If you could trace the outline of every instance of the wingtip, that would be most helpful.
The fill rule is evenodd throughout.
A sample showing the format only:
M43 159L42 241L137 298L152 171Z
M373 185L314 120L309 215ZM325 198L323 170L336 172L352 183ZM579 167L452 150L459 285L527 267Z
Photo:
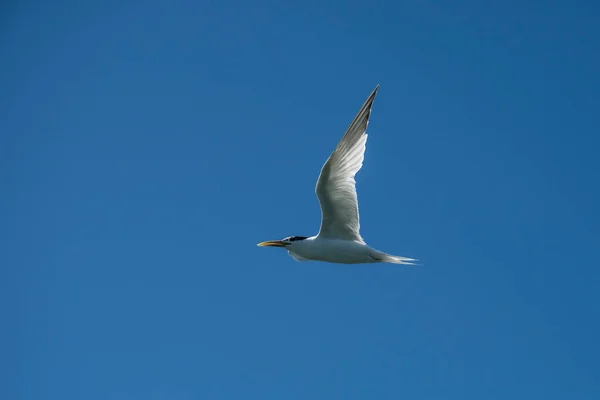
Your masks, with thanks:
M378 83L371 93L365 103L366 104L370 103L369 105L369 109L371 107L377 93L380 85Z

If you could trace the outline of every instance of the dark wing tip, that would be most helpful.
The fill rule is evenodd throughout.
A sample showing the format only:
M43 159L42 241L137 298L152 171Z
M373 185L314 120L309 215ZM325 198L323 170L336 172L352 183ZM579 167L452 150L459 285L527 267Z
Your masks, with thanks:
M367 99L364 104L362 108L362 109L366 111L366 120L368 121L370 117L371 111L372 105L373 107L374 100L378 91L380 85L378 83L377 85ZM362 113L360 111L357 117Z
M380 86L378 83L372 92L373 97L375 95L376 95Z
M372 96L374 97L377 93L380 86L378 83L375 88L373 90L370 96L370 97Z
M377 85L373 90L365 102L364 106L367 106L370 112L370 108L371 108L374 101L374 99L377 93L380 86L378 83Z
M355 116L350 125L347 129L344 135L336 147L334 153L349 140L352 142L366 132L366 129L370 118L372 106L378 90L379 88L379 83L371 93L361 107L359 111Z

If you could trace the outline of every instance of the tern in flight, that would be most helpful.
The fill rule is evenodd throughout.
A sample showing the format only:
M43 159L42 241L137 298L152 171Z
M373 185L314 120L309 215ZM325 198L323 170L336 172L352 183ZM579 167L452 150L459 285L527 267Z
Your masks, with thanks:
M381 262L414 265L416 259L386 254L368 246L360 235L360 227L355 175L362 166L368 136L366 132L372 106L379 87L378 85L364 103L333 152L322 167L316 186L316 194L320 204L322 217L319 234L311 237L292 236L279 240L260 242L258 246L282 247L288 250L288 254L297 261L305 261L309 260L348 264L375 263Z

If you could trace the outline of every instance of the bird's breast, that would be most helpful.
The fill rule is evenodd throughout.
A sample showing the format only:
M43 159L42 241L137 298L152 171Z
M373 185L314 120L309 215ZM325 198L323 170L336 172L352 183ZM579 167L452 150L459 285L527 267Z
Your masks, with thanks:
M303 258L316 261L322 261L336 263L343 263L347 264L377 262L378 261L370 256L370 248L366 244L347 240L323 238L316 237L300 241L290 246L288 250Z

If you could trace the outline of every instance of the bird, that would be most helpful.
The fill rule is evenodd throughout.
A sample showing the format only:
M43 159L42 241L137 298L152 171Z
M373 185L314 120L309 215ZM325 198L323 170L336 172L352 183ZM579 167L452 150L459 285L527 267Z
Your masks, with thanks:
M392 255L377 250L366 244L360 233L360 224L355 175L362 167L368 134L366 132L372 108L379 86L378 84L366 100L349 126L341 139L322 167L315 190L321 209L321 225L317 236L289 236L279 240L264 241L256 244L261 247L278 247L286 249L291 257L297 261L318 261L342 264L385 263L415 265L417 259Z

